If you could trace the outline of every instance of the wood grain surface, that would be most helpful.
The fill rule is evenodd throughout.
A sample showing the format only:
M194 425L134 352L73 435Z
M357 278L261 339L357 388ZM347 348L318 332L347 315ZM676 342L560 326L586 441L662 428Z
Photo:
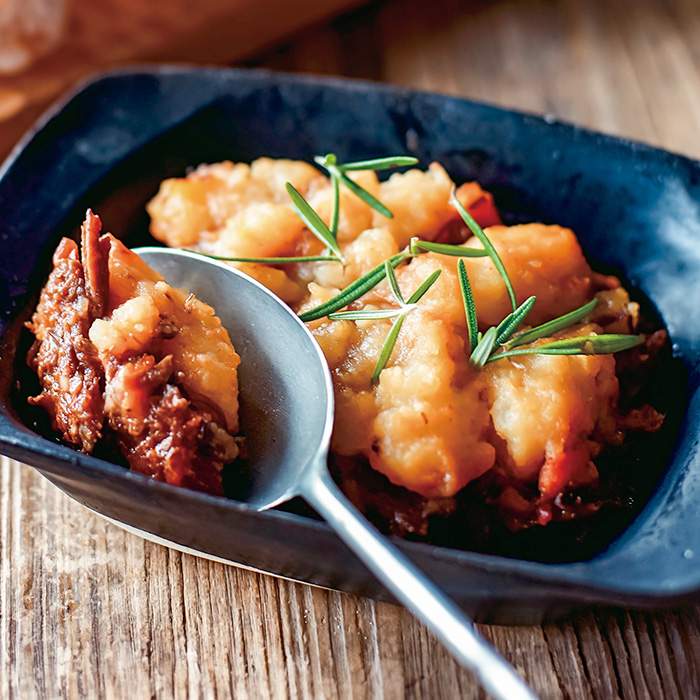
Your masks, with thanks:
M310 698L485 698L471 674L461 669L410 614L399 607L283 581L180 554L130 535L67 498L31 469L5 458L0 461L0 698ZM271 68L361 77L462 96L541 113L700 157L700 3L695 0L430 0L393 0L370 4L331 23L313 28L247 63ZM479 626L544 699L700 699L700 606L678 610L647 612L597 609L538 627Z

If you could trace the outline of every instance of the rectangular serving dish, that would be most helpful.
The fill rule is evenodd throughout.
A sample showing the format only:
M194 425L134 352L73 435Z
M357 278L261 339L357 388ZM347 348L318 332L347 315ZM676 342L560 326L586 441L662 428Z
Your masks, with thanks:
M656 382L670 398L669 419L657 449L635 456L640 468L661 476L641 512L610 544L583 562L545 564L404 541L398 544L476 619L504 623L531 622L587 603L653 607L693 600L700 591L700 464L697 448L699 423L700 279L700 164L679 156L544 119L453 98L358 82L293 76L260 71L160 67L107 73L84 85L46 114L9 157L0 176L0 452L32 465L79 503L148 537L202 555L305 582L383 599L389 596L324 523L285 511L253 512L245 503L184 490L154 481L41 436L42 430L24 414L16 386L28 340L22 329L48 273L53 250L62 235L74 235L88 206L99 212L107 228L133 246L150 243L145 205L163 178L182 175L190 166L223 160L248 161L263 155L304 159L331 151L348 160L406 153L418 156L423 166L434 160L441 162L456 181L477 180L492 193L507 222L540 220L573 228L590 257L635 285L669 330L677 360Z

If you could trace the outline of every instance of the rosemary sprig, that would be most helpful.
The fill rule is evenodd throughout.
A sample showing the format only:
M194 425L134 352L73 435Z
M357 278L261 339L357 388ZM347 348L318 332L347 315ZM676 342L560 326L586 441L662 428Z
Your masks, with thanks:
M631 348L643 342L643 336L608 334L559 339L531 348L517 348L562 331L585 318L597 304L595 299L575 310L514 336L537 300L533 295L518 307L511 281L500 257L485 233L457 198L453 188L450 201L475 236L482 243L483 249L436 243L412 238L407 249L393 256L351 284L331 299L300 315L301 320L307 322L327 316L332 319L363 320L393 319L392 327L385 340L372 375L372 385L376 384L392 353L404 319L439 277L440 269L433 272L406 301L401 292L394 269L410 257L427 253L473 258L489 256L504 281L513 309L498 325L490 328L482 335L478 329L475 303L464 260L458 260L458 275L468 329L470 348L470 365L476 369L496 360L527 354L569 355L592 354L610 354ZM285 184L295 211L312 233L326 246L328 253L322 255L283 257L263 257L219 256L193 251L199 255L221 261L270 264L310 262L345 262L337 240L340 211L340 189L341 183L370 206L388 218L394 215L370 193L348 177L347 172L362 170L380 170L417 164L417 159L410 157L391 157L340 164L333 153L315 157L315 161L329 172L333 189L333 200L329 227L290 183ZM339 311L378 285L386 277L399 308Z
M395 156L361 161L357 161L337 166L344 172L362 170L383 170L396 167L404 167L414 165L418 163L418 159L414 157L402 156Z
M336 241L337 239L339 227L340 201L339 182L337 178L331 178L331 183L333 190L333 195L331 216L330 223L330 230Z
M402 307L406 304L401 291L393 268L389 265L385 265L385 272L392 294L400 306Z
M558 332L567 328L585 318L596 306L598 300L594 299L586 304L570 312L550 321L540 325L510 339L506 344L506 348L510 349L517 346L530 343L541 338L551 336Z
M344 164L338 164L336 155L331 153L324 156L315 156L314 161L326 170L330 175L334 188L341 183L368 205L387 218L393 218L393 213L373 195L350 178L346 173L350 171L363 170L382 170L390 168L408 166L416 164L418 160L412 157L392 157L361 161Z
M500 345L506 342L518 328L534 305L536 300L536 296L531 296L521 305L514 311L503 319L497 327L496 344Z
M354 282L333 298L301 314L300 319L306 322L327 316L339 310L361 297L385 278L383 262L365 275ZM420 240L414 236L411 241L408 249L390 258L392 267L396 268L400 263L414 255L419 255L429 251L445 255L465 257L484 257L489 254L483 250L465 248L461 246L445 244L436 244ZM290 258L291 263L299 260ZM337 258L327 258L333 260Z
M328 318L332 320L379 320L393 318L401 314L401 309L392 308L390 309L366 309L329 313Z
M536 302L536 296L531 296L510 314L505 317L497 326L493 326L482 336L476 335L476 344L472 340L472 330L470 326L470 342L471 355L469 362L474 369L480 369L490 358L493 352L503 344L517 329L524 320ZM464 299L464 287L462 282L460 269L460 284L462 288L462 294ZM466 269L462 260L458 262L464 267L464 274L466 277ZM467 324L471 325L468 317Z
M402 324L407 314L411 311L439 277L441 270L434 271L418 288L409 298L408 302L405 301L399 287L393 267L386 261L385 266L385 273L388 279L392 293L399 307L391 328L382 346L378 359L371 377L371 384L375 385L378 381L381 373L391 357Z
M403 313L397 316L383 344L376 364L371 377L370 382L373 387L378 383L380 374L386 366L389 360L405 317L407 313Z
M411 239L408 249L394 256L349 286L329 301L299 316L305 322L327 316L332 319L363 320L393 319L392 327L385 340L372 376L372 385L376 384L393 351L403 320L415 303L432 285L440 273L439 269L429 277L406 303L403 297L393 269L409 257L429 252L437 254L465 257L489 257L503 280L513 309L497 326L490 327L483 335L479 332L474 298L464 261L458 260L458 275L469 335L469 364L476 370L495 360L526 354L574 355L583 354L610 354L633 347L644 341L641 336L605 334L555 340L533 348L515 348L566 329L586 317L596 305L596 299L558 318L514 336L536 302L536 296L531 296L518 306L512 282L497 251L482 229L457 198L454 188L449 200L484 248L478 249ZM372 195L347 176L347 171L367 169L379 170L384 168L415 164L415 158L386 158L340 165L333 153L324 157L318 156L314 160L327 170L333 183L335 196L330 229L314 231L323 241L329 235L335 243L337 234L339 199L338 189L341 182L370 206L389 218L392 213ZM381 281L386 276L399 308L346 311L340 310L366 293ZM307 213L306 223L314 219ZM304 206L295 201L300 210ZM327 242L330 251L336 252Z
M384 279L384 264L380 264L371 271L354 282L336 296L324 303L307 311L300 315L301 320L306 322L327 316L341 309L365 294ZM411 241L407 250L397 254L390 259L394 268L407 259L415 255L420 255L426 252L432 252L445 255L465 257L484 257L489 254L483 250L465 248L461 246L445 244L436 244L420 240L414 236ZM290 258L290 262L296 261Z
M338 311L359 298L369 291L382 281L386 275L386 264L388 263L392 269L411 256L408 252L404 251L393 256L356 280L334 297L327 301L299 315L302 321L307 322L321 318Z
M425 252L431 252L443 255L458 257L469 257L473 258L486 257L490 254L487 251L482 249L466 248L460 245L444 244L421 240L416 237L410 239L409 248L409 252L415 255Z
M336 237L317 213L308 203L300 193L295 189L291 183L286 183L286 188L292 200L294 210L313 234L335 255L337 260L344 261L343 255L337 243Z
M395 346L404 319L440 276L441 270L434 271L414 292L406 302L401 291L393 268L388 259L384 264L384 273L388 280L392 295L398 305L396 309L368 310L359 310L333 313L328 316L334 320L373 320L393 318L392 327L387 335L380 351L379 356L371 377L371 384L375 385L378 381L382 370L386 367Z
M497 331L496 327L491 326L486 332L479 341L471 354L469 362L472 367L479 370L489 359L495 345Z
M466 268L464 261L460 259L458 262L458 274L461 292L464 305L469 337L470 348L470 352L474 351L479 341L478 324L474 299Z
M562 355L584 355L611 354L632 348L644 342L644 337L640 335L608 334L574 337L552 341L536 347L508 350L491 355L485 362L491 362L509 357L531 354Z
M438 269L433 272L418 288L409 298L407 305L416 304L425 294L439 277L442 271Z
M439 276L441 271L436 269L418 288L411 296L408 301L404 300L393 269L388 259L384 264L385 268L384 272L388 279L393 296L399 305L398 309L367 309L329 313L328 318L335 320L376 320L396 317L409 307L413 307L428 290Z
M597 303L595 299L581 307L508 340L535 304L536 297L532 296L496 326L490 327L473 348L469 362L474 369L478 369L493 361L521 355L541 354L560 355L611 354L634 347L644 341L643 336L634 336L622 334L609 334L582 336L554 340L536 347L513 349L517 346L550 336L570 327L587 316ZM470 342L472 342L472 331L470 327Z
M517 304L514 290L510 279L501 259L493 245L479 225L467 211L458 199L453 188L450 198L450 202L457 210L461 217L473 233L482 244L500 275L503 279L514 311L516 310Z

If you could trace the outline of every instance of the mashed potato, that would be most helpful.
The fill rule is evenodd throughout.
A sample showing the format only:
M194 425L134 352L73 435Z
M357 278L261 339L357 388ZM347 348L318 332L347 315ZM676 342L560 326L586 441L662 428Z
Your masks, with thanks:
M617 409L619 389L613 356L528 356L494 362L477 371L469 363L470 347L455 258L427 252L397 267L396 276L406 299L435 269L442 272L436 283L406 317L390 359L374 387L370 380L391 320L318 320L308 323L325 354L334 380L336 411L332 450L341 457L361 457L392 482L429 498L448 498L491 469L517 482L537 485L542 498L551 500L568 487L594 483L598 475L593 460L605 445L621 443L624 433ZM328 224L331 215L332 189L327 178L307 164L263 159L249 166L229 163L201 166L185 178L167 180L148 207L153 235L165 243L223 256L280 256L320 254L322 247L293 212L282 183L290 181ZM393 218L384 217L348 191L342 190L338 241L346 261L270 265L233 263L261 281L300 312L318 305L406 246L412 237L479 247L448 200L454 184L441 166L433 163L427 171L411 170L380 182L373 171L352 173L353 177L392 211ZM533 294L538 298L526 323L537 325L581 306L598 294L601 308L617 310L615 332L634 332L638 310L616 280L606 277L605 290L590 269L572 230L539 224L503 227L490 195L473 182L457 188L457 197L483 227L502 259L512 281L519 304ZM489 258L466 258L481 330L497 324L512 310L503 281ZM352 305L352 309L382 309L396 306L386 280ZM605 332L595 314L557 337Z

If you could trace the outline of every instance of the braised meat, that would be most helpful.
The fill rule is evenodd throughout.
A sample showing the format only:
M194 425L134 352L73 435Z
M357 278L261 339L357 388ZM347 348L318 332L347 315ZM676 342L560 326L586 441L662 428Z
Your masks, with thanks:
M132 469L166 482L218 494L223 493L221 470L238 456L238 398L237 367L240 361L225 330L211 308L183 290L173 288L110 234L100 237L101 222L89 211L82 228L81 261L76 243L64 238L54 256L54 269L41 294L39 305L28 326L37 338L27 360L39 377L43 392L29 401L46 409L64 440L91 454L101 437L117 443Z
M44 408L50 415L55 429L70 443L89 453L101 437L104 418L103 371L95 349L88 337L89 328L94 318L76 243L64 238L53 256L54 268L42 292L38 306L28 326L36 338L28 357L29 364L38 374L43 391L37 396L29 401Z

